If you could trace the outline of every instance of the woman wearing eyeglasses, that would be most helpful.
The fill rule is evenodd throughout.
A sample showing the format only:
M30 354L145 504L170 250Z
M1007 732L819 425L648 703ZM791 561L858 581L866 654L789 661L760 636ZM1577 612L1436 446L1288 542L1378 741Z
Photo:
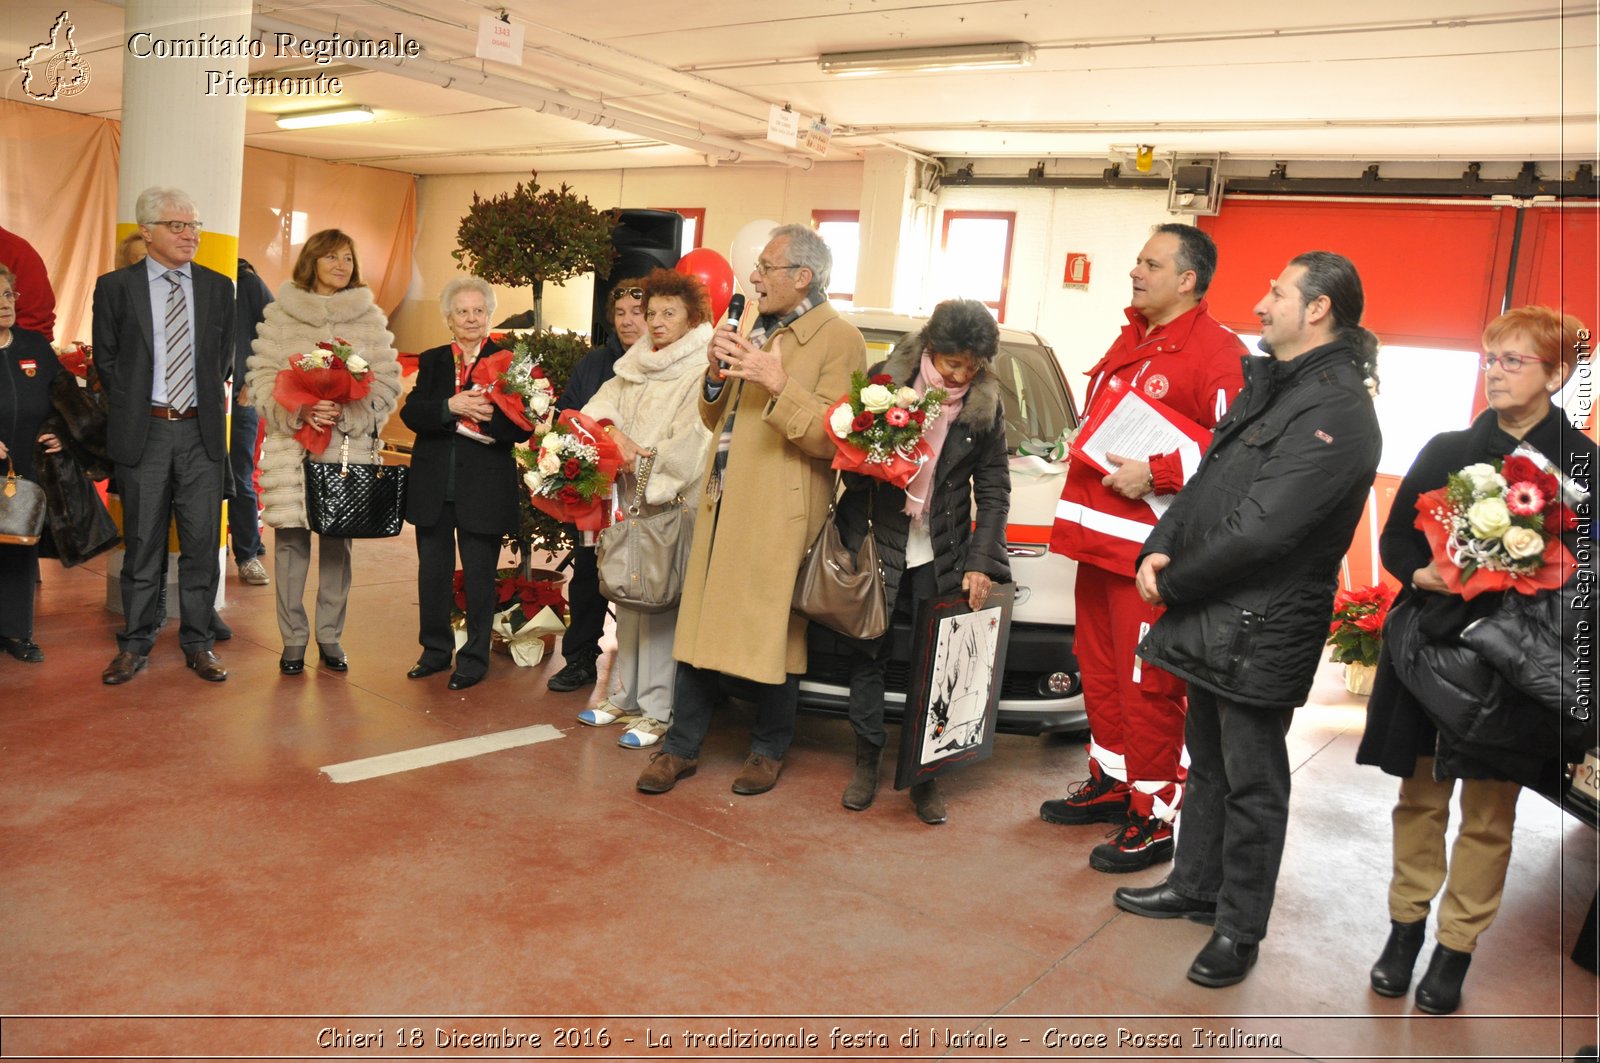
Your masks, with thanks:
M1513 749L1482 760L1463 752L1433 726L1427 706L1401 681L1389 640L1384 644L1357 759L1402 779L1393 814L1393 868L1388 897L1391 933L1369 977L1375 993L1400 997L1409 989L1433 900L1443 891L1437 914L1436 948L1414 995L1417 1008L1434 1015L1452 1012L1459 1006L1462 983L1478 939L1497 915L1510 857L1515 808L1522 780L1538 784L1540 773L1560 769L1552 747L1527 762ZM1555 397L1588 347L1588 334L1575 318L1535 306L1518 308L1496 318L1484 332L1483 381L1488 408L1466 430L1439 434L1425 445L1397 491L1379 543L1384 568L1404 585L1395 606L1414 608L1431 643L1449 645L1474 620L1491 615L1506 593L1485 592L1467 600L1450 592L1434 563L1427 539L1416 527L1418 495L1445 486L1450 475L1472 464L1499 462L1524 442L1585 486L1592 486L1596 445L1567 424ZM1447 861L1445 846L1452 794L1457 792L1461 821L1458 836ZM1506 708L1521 710L1516 690L1500 695ZM1568 532L1569 550L1579 542Z
M374 439L398 403L402 377L387 320L361 277L354 241L339 229L315 232L301 249L290 281L281 287L274 302L267 305L248 360L248 394L268 426L259 461L260 496L265 523L273 528L277 618L283 645L278 668L286 676L301 675L311 630L303 600L311 562L312 537L306 507L304 461L339 462L348 444L350 461L370 462ZM367 365L368 393L346 404L326 400L290 409L275 394L279 373L289 368L291 357L317 352L317 344L337 339L347 342ZM352 576L352 540L319 535L315 634L323 667L340 673L349 670L342 637ZM310 452L295 435L307 425L332 429L327 446L319 453Z

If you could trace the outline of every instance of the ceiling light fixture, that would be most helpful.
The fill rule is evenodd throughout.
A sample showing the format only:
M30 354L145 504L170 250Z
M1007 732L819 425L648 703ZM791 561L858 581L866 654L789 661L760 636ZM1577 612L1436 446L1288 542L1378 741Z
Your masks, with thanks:
M1030 65L1034 57L1033 46L1020 42L1002 42L985 44L830 53L821 54L817 66L825 74L841 76L867 76L896 72L922 72L1014 68Z
M369 106L355 105L320 110L278 115L275 120L279 127L285 129L304 129L375 121L375 115Z

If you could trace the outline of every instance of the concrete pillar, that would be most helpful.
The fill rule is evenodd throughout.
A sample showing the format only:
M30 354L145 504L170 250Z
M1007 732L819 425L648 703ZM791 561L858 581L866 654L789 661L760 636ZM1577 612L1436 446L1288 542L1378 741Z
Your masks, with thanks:
M117 206L117 241L136 231L135 202L142 189L157 185L181 188L193 198L204 229L195 262L232 278L236 275L246 97L206 89L220 79L208 77L208 71L220 71L234 79L248 76L248 54L218 55L204 43L248 41L251 27L251 0L128 0L124 16L122 131ZM121 611L119 579L124 553L119 547L108 561L107 607ZM175 532L169 532L168 597L170 615L177 615L177 548ZM218 562L227 570L225 521ZM172 51L201 52L197 58L174 56ZM226 580L218 584L218 605L223 604ZM112 513L120 519L120 506L112 505Z
M861 244L855 306L915 311L920 305L929 255L932 209L919 203L918 161L904 153L890 148L874 148L866 150L860 210Z

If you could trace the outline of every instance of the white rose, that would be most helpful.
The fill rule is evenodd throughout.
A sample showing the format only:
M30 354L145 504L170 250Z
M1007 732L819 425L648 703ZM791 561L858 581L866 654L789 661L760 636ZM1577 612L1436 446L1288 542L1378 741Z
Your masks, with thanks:
M1462 469L1460 474L1471 484L1475 497L1505 490L1505 483L1502 477L1494 470L1493 466L1486 463L1478 463Z
M543 477L538 470L529 470L524 477L524 481L527 487L531 490L537 491L540 487L543 481Z
M870 384L863 388L860 394L860 400L864 409L874 413L882 413L894 404L894 394L885 386L874 384Z
M545 476L555 476L559 471L563 462L555 451L545 450L540 455L537 464L537 470Z
M1502 535L1501 541L1508 555L1513 559L1520 560L1536 556L1544 552L1545 540L1537 531L1523 527L1512 527Z
M921 397L912 387L903 386L896 392L895 399L896 404L907 410L916 406L921 402Z
M1488 540L1501 538L1511 526L1510 514L1503 500L1499 498L1484 498L1472 504L1467 513L1467 517L1470 529L1473 535L1479 538Z
M535 390L529 400L529 407L536 417L542 418L549 408L552 400L549 391Z
M553 454L558 452L561 446L562 440L562 434L555 432L550 432L542 437L540 444L541 452L545 454Z
M353 375L360 375L366 373L370 368L369 363L359 355L355 354L351 354L345 362L347 368Z
M836 437L843 439L848 437L854 417L851 407L846 402L836 407L829 419L830 428Z

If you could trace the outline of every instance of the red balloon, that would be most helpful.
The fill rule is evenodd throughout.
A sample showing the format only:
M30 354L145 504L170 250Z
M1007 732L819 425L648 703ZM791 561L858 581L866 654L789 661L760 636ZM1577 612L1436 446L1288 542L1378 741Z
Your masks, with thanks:
M711 304L713 323L720 321L726 311L734 289L734 278L732 268L726 259L716 251L708 248L697 248L681 257L674 268L679 273L698 278L707 290Z

